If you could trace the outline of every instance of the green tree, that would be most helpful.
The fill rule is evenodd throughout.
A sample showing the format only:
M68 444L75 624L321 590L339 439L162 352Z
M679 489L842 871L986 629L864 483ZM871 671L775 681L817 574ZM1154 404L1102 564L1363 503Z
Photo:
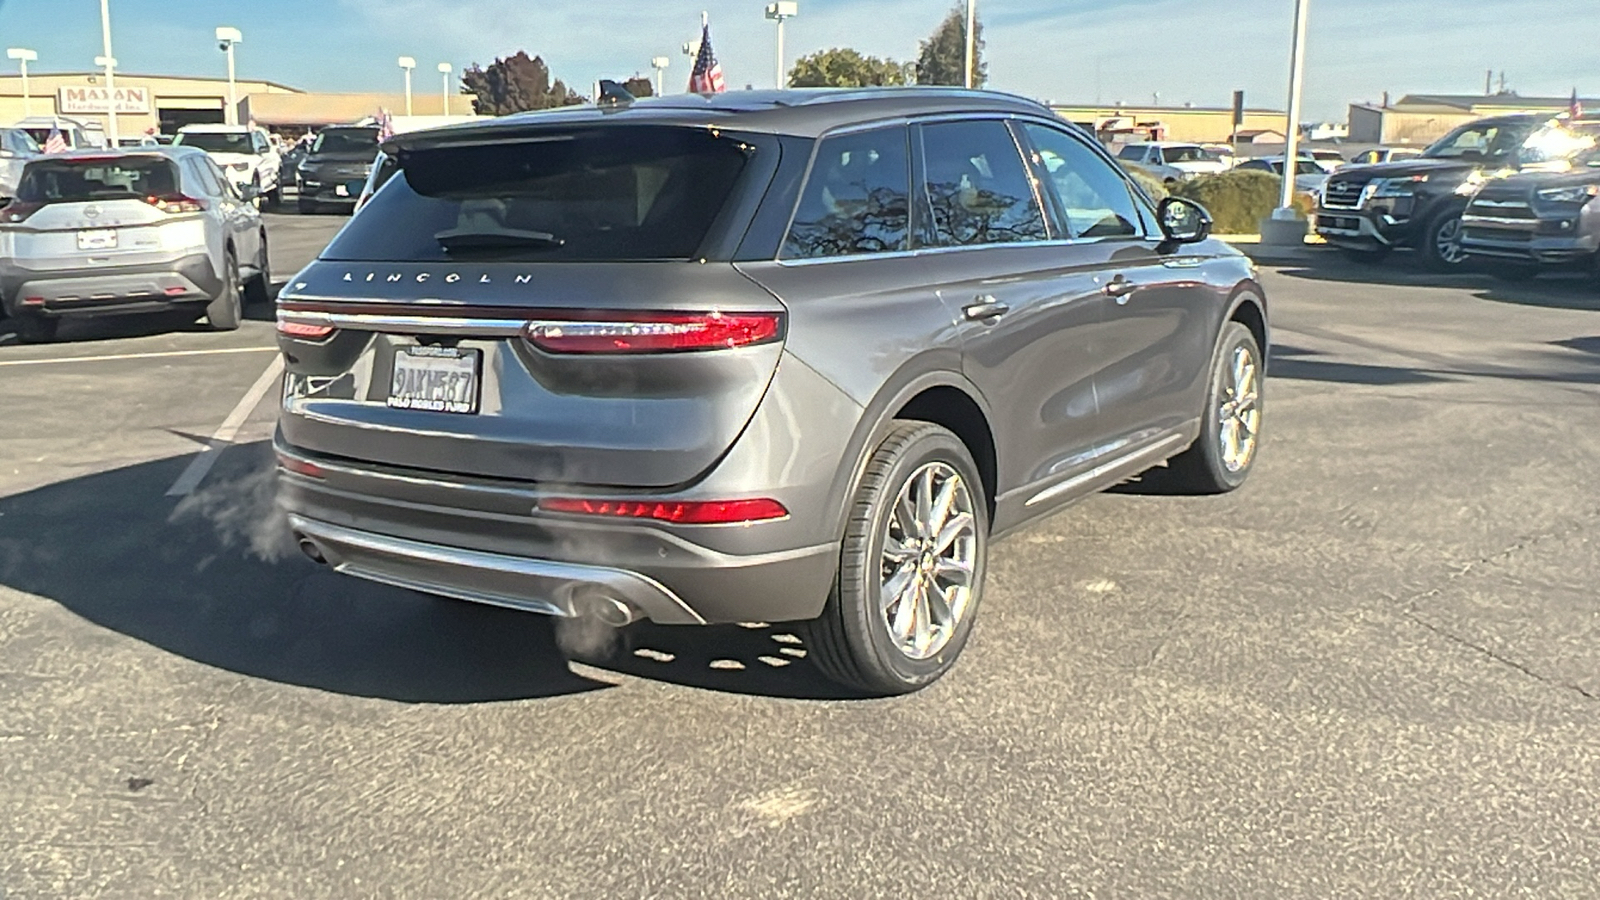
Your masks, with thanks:
M552 79L549 69L541 57L529 57L524 50L513 56L496 60L486 68L475 64L464 72L462 78L464 92L474 96L474 111L480 115L504 115L519 112L580 104L585 100L559 79Z
M948 14L928 40L921 42L919 57L915 67L917 84L964 86L966 43L965 5L958 4ZM987 82L987 67L983 60L984 41L982 24L980 20L975 26L974 87L981 87Z
M647 77L636 75L623 82L623 88L636 98L643 98L653 96L655 92L653 82Z
M909 83L911 66L888 59L866 56L851 48L835 48L817 52L797 60L789 76L789 84L796 88L817 87L855 87L901 85Z

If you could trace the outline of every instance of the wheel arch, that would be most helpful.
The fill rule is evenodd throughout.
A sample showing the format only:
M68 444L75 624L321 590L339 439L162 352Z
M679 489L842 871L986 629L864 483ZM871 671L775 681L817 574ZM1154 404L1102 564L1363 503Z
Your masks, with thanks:
M1265 295L1259 284L1252 280L1246 280L1235 287L1230 297L1228 312L1223 322L1238 322L1250 329L1262 353L1262 364L1265 369L1269 366L1267 359L1270 354L1270 325L1267 313Z

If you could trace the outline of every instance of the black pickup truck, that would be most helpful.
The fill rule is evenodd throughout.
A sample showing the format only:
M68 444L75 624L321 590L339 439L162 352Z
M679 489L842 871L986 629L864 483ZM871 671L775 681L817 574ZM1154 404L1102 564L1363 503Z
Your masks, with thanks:
M1463 216L1463 248L1473 260L1500 279L1520 280L1532 277L1542 270L1583 268L1600 278L1600 148L1592 148L1573 159L1569 171L1529 173L1486 182L1472 199Z
M1316 232L1351 258L1366 262L1379 262L1395 248L1417 249L1431 269L1447 272L1465 264L1461 218L1469 201L1485 181L1521 171L1568 168L1570 158L1587 146L1563 121L1542 113L1488 118L1460 126L1424 151L1417 159L1341 169L1330 177L1315 217Z

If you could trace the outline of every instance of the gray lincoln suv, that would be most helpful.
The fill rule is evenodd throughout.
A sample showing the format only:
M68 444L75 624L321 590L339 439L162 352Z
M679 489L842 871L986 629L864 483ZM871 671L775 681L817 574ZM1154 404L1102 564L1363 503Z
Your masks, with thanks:
M828 676L873 693L911 692L944 674L967 642L981 599L990 538L1141 473L1173 490L1217 494L1243 484L1258 449L1267 328L1266 301L1246 258L1210 237L1206 212L1180 199L1153 205L1093 140L1033 102L988 92L910 89L696 95L516 116L402 136L384 145L400 170L278 299L278 330L288 369L277 445L283 502L304 552L344 573L441 595L615 625L801 621L810 656Z

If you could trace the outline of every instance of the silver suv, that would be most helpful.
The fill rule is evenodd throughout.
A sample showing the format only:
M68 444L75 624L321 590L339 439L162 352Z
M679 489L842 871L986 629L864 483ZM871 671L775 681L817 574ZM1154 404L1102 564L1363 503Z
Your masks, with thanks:
M994 93L905 87L894 90L696 95L530 115L401 136L384 147L400 169L278 300L278 324L288 369L277 444L283 501L305 553L351 575L477 602L623 625L641 617L665 624L802 621L811 657L829 676L872 693L915 691L948 670L967 641L981 601L989 539L1166 462L1152 477L1189 492L1228 492L1243 483L1257 454L1267 331L1266 303L1245 257L1210 237L1205 211L1181 199L1153 205L1091 138L1034 103Z
M214 328L227 331L239 327L245 300L267 301L271 280L265 228L248 195L237 192L203 151L182 146L119 151L93 150L37 158L26 163L14 200L0 210L0 299L24 341L52 340L63 317L153 312L186 307L205 314Z

